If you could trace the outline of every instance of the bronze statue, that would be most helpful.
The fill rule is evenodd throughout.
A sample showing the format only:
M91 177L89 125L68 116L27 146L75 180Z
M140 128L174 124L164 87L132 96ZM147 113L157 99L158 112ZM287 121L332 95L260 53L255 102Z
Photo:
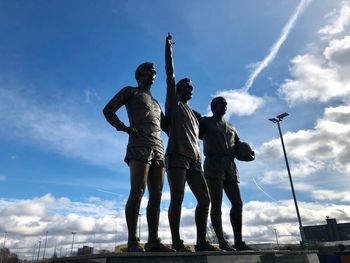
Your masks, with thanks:
M197 231L197 242L195 246L195 251L217 251L218 249L209 244L206 239L206 229L210 200L207 185L204 177L200 159L199 138L199 123L194 111L189 107L188 102L191 99L193 88L191 80L187 78L182 79L175 86L175 80L172 53L172 38L169 33L166 39L165 51L167 84L166 108L165 115L168 121L168 134L169 138L166 153L166 167L169 184L170 185L171 199L168 214L172 237L172 248L178 251L185 252L190 250L184 246L183 242L180 238L179 229L181 214L181 207L183 200L186 180L198 203L195 214L195 219Z
M164 155L163 144L161 138L161 124L164 117L159 104L152 96L151 91L151 87L154 82L156 74L156 70L154 64L147 62L140 65L134 74L138 84L137 88L128 86L120 90L107 104L103 110L104 115L108 122L119 131L125 132L129 134L129 138L125 160L130 168L130 174L131 188L125 210L128 232L128 252L140 252L144 251L137 240L136 233L140 204L143 196L146 184L149 192L149 199L147 209L148 234L148 241L145 245L145 251L151 251L168 252L173 250L163 245L158 237L158 232L160 205L164 176ZM126 107L127 112L130 124L129 128L117 117L116 112L122 105Z
M211 210L210 214L213 227L218 239L220 248L227 251L232 251L253 250L242 239L242 207L243 205L240 193L238 172L234 160L236 147L240 145L240 140L234 127L223 119L227 109L227 103L224 97L215 97L211 103L212 117L200 117L200 124L201 132L200 136L204 143L204 156L205 154L204 171L205 176L208 185L211 199ZM232 205L230 213L230 219L234 234L234 247L225 240L223 232L221 214L221 209L223 194L223 189ZM242 150L239 150L239 159L246 161L252 161L255 156L250 147L246 148L246 143L242 143ZM249 152L245 151L250 148Z

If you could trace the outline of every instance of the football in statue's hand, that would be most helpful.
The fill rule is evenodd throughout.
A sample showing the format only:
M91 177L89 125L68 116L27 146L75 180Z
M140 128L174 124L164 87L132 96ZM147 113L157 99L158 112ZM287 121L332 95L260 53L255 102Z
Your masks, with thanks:
M234 153L234 157L238 160L247 162L252 161L255 159L255 153L254 151L248 143L244 142L239 142L235 147Z

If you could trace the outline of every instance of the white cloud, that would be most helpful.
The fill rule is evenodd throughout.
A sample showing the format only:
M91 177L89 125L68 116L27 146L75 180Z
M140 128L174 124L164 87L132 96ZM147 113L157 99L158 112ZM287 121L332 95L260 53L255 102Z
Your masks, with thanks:
M294 106L298 104L306 103L310 101L321 102L325 103L335 99L348 101L350 93L350 77L349 73L350 67L350 38L349 34L350 8L350 1L342 2L341 7L332 14L333 21L318 32L330 35L325 42L326 46L324 48L324 42L313 43L313 48L307 53L294 57L291 61L291 65L290 70L291 78L285 80L278 90L280 96L284 98L290 105ZM334 35L341 32L343 35Z
M27 96L20 91L13 91L9 90L4 87L0 87L1 96L0 99L0 119L2 123L3 132L6 132L7 136L18 138L26 142L32 142L43 147L48 147L63 155L84 160L97 165L112 167L122 160L124 156L119 153L126 151L122 148L126 145L126 137L119 137L113 131L113 129L104 129L89 120L86 116L82 117L80 112L70 112L62 109L64 103L61 101L48 104L40 104L35 100ZM104 127L108 127L106 122ZM101 112L101 119L103 117Z
M38 198L23 200L19 199L0 199L0 232L8 232L7 246L12 250L20 248L20 256L30 258L32 254L34 244L45 238L46 231L48 231L48 238L46 255L51 256L54 250L55 244L57 244L57 251L64 255L66 248L70 251L72 238L72 231L76 232L74 250L84 245L89 245L99 249L112 249L115 243L125 243L127 239L127 230L123 205L109 200L104 200L94 197L89 198L88 202L76 202L66 198L57 198L48 194ZM298 242L300 238L293 200L284 200L276 202L250 201L244 205L244 217L243 235L245 240L250 243L274 242L275 238L274 227L278 232L281 243ZM323 224L326 216L336 217L339 222L350 221L350 206L312 202L314 203L299 202L300 212L304 225ZM180 234L186 243L194 243L196 239L196 230L194 218L195 208L182 207L182 212ZM163 210L160 215L159 235L164 242L171 242L167 211ZM223 227L225 232L232 238L232 230L229 217L230 208L224 204L222 211ZM146 216L142 214L141 223L141 240L145 241L147 237L147 225Z
M108 235L118 232L123 241L125 238L125 231L126 227L124 218L124 211L118 209L115 202L108 200L103 200L93 197L89 198L89 202L74 202L67 198L55 198L50 194L38 198L21 200L22 199L0 199L0 228L2 232L8 232L8 246L13 249L18 246L28 250L27 255L28 257L35 242L44 236L47 230L49 235L48 249L52 255L53 250L55 243L61 246L68 246L71 241L71 231L77 232L77 241L81 246L85 243L89 241L94 233L98 233L102 242L108 240ZM109 241L112 242L114 238Z
M319 34L328 36L331 35L338 34L344 31L347 25L349 24L350 20L350 2L348 1L343 1L342 4L341 8L339 10L335 10L326 16L331 17L332 21L330 23L323 27L319 30Z
M250 95L247 91L241 90L224 90L226 91L221 91L217 93L216 93L214 97L219 96L221 96L225 98L228 104L227 107L227 111L226 116L228 120L232 114L234 114L240 116L249 115L253 113L258 109L262 107L265 103L264 99L253 95Z
M347 70L347 73L350 67L350 36L345 36L344 38L340 39L335 39L331 41L330 40L329 46L326 47L323 54L329 62L333 65L337 67L337 70L340 70L340 76L347 79L350 78L349 74L346 74L342 70L345 66L345 70Z
M6 176L0 176L0 181L6 181L7 177L6 179Z
M342 192L330 190L314 190L316 191L312 191L312 195L315 200L324 200L331 201L335 200L335 201L339 200L341 201L350 202L350 193L348 192Z
M86 89L85 91L84 89L85 101L86 103L90 104L95 100L100 100L100 97L98 93L94 91L89 90L91 89Z
M281 96L292 106L312 101L326 102L334 98L343 98L349 96L350 84L348 81L344 81L338 70L335 67L331 65L330 61L326 61L325 59L309 54L304 55L300 55L296 57L291 61L292 65L290 71L292 79L287 79L281 86L278 91L280 96Z
M293 178L304 178L324 169L326 165L321 162L316 160L305 159L298 162L293 162L293 164L290 168ZM289 189L289 183L287 180L287 170L285 169L283 170L270 170L265 172L261 182L265 184L274 184L278 185L282 188L286 188ZM304 190L309 190L308 187L304 186ZM280 156L281 160L282 162L282 158ZM280 163L283 164L283 162Z

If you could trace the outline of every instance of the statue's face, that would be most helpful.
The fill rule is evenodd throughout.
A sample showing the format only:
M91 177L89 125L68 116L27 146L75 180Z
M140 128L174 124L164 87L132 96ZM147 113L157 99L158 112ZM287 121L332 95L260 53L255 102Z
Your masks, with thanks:
M179 94L180 100L184 100L187 101L191 99L193 95L193 87L191 82L189 82L184 85L178 90Z
M154 83L156 75L156 70L154 66L144 69L140 77L140 82L144 84L151 85Z
M221 116L225 115L225 114L227 110L227 103L225 99L223 98L221 98L217 100L214 107L213 108L213 113L219 115L223 115Z

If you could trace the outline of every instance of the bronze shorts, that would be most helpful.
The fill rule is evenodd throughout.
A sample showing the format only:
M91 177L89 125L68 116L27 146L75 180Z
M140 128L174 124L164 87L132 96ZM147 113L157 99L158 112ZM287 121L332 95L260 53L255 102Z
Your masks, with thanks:
M164 167L164 157L163 153L161 153L151 148L141 147L132 147L127 149L127 152L124 161L129 165L130 160L138 160L147 163L156 167Z
M233 158L231 157L206 157L204 163L204 176L207 178L211 178L219 180L232 180L236 182L239 182L239 177L237 168Z
M200 160L195 160L191 158L181 155L167 155L165 161L166 166L166 170L173 168L182 168L187 170L191 173L203 173L203 171Z

